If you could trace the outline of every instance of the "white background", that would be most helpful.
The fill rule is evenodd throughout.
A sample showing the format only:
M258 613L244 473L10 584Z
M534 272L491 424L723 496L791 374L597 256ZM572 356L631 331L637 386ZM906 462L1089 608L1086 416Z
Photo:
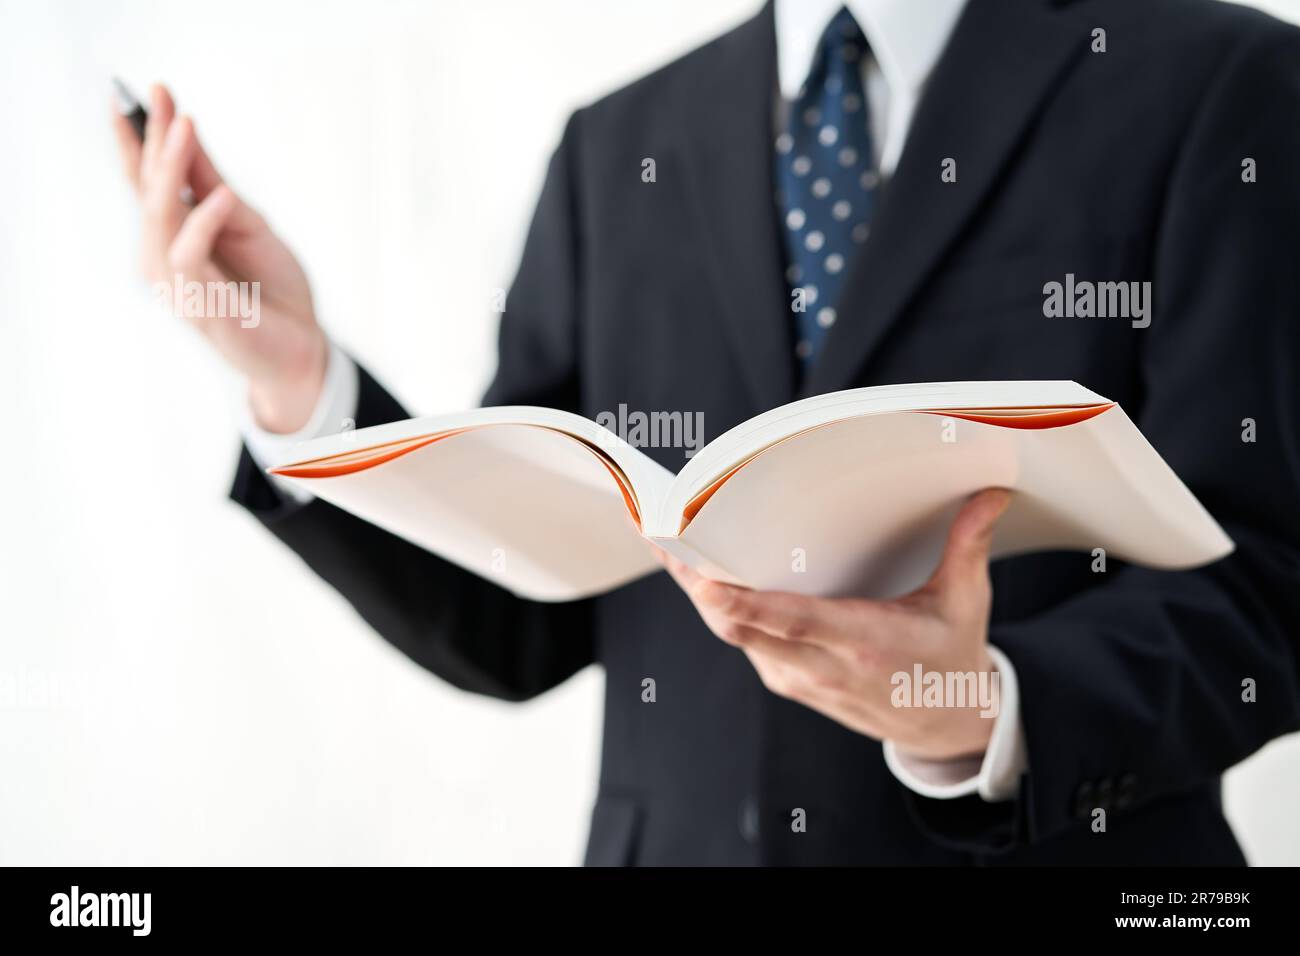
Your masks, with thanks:
M136 217L107 126L108 76L117 73L142 94L156 78L169 82L232 185L265 212L309 269L322 318L336 339L376 371L415 413L457 410L475 404L494 364L491 289L508 285L550 150L571 110L662 64L751 14L759 0L600 2L34 2L0 1L0 394L4 446L0 484L0 864L337 863L571 863L579 861L596 774L602 677L594 668L527 706L503 705L448 689L390 648L226 496L235 456L238 387L187 328L157 312L135 270ZM1229 813L1254 863L1300 863L1300 739L1276 743L1228 776ZM1298 0L1274 0L1273 12L1300 20Z

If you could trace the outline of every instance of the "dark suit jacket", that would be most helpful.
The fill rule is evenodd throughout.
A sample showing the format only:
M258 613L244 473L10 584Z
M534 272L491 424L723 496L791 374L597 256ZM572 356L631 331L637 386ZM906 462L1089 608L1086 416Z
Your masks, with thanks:
M1203 570L1171 573L1118 565L1093 574L1089 555L1046 553L995 562L990 636L1019 672L1030 768L1014 801L920 799L887 772L879 743L766 691L743 655L712 637L676 585L661 573L597 598L554 606L520 599L325 503L287 506L244 453L233 494L395 646L457 687L516 701L542 693L594 662L607 670L602 766L587 858L592 864L909 863L1236 863L1243 857L1220 809L1220 772L1299 723L1295 634L1300 618L1300 266L1300 32L1250 10L1194 0L971 0L926 88L898 168L877 206L871 237L851 264L836 326L808 382L797 384L773 184L774 33L770 6L729 34L572 116L552 162L500 331L500 366L484 403L549 405L593 416L610 409L703 411L709 437L799 395L884 383L995 379L1073 379L1118 402L1237 542L1235 554ZM1043 283L1077 278L1153 282L1154 318L1145 330L1122 319L1044 318ZM363 372L358 427L399 419L407 413ZM681 450L648 449L667 468L681 468ZM1104 835L1088 828L1094 806L1110 810ZM1107 29L1107 53L1090 51L1093 27ZM941 160L957 159L957 183L941 182ZM657 680L657 703L641 702L642 678ZM642 158L656 158L657 182L641 182ZM790 830L794 807L807 811L807 833ZM1257 161L1258 182L1242 182L1245 157ZM1244 418L1256 421L1257 441L1242 442ZM1257 701L1242 701L1243 680L1257 682Z

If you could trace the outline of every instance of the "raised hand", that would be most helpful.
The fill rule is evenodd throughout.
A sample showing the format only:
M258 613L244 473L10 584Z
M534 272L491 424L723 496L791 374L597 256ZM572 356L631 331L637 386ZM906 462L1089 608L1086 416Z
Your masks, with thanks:
M294 256L263 219L224 182L199 141L191 118L176 115L174 102L165 87L152 88L144 141L139 141L126 118L113 108L113 122L126 175L136 190L143 216L140 262L144 277L161 289L191 283L257 283L258 314L253 322L226 314L186 314L186 318L249 383L249 396L257 423L271 432L292 432L306 423L320 393L328 351L326 338L316 321L308 280Z

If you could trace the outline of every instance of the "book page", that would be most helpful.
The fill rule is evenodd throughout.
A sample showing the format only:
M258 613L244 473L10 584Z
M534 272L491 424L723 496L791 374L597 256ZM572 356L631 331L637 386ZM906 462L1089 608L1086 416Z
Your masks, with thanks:
M593 448L568 435L547 427L518 424L495 424L463 430L366 469L320 478L286 477L312 493L520 595L543 601L570 600L605 591L660 567L636 526L618 482Z
M931 383L872 386L823 394L781 406L737 425L706 445L677 476L661 514L649 522L651 534L667 534L676 530L688 503L729 471L764 448L800 432L846 418L912 410L943 409L970 409L1059 408L1109 404L1105 398L1074 382L1052 380Z
M711 577L748 586L828 596L896 597L923 584L936 567L951 519L968 496L986 487L1007 487L1016 493L994 536L992 557L1043 549L1106 550L1108 555L1156 567L1187 568L1221 557L1233 548L1230 540L1116 405L1084 421L1049 429L1019 428L915 411L867 416L825 425L774 445L735 472L702 507L678 539L654 540Z

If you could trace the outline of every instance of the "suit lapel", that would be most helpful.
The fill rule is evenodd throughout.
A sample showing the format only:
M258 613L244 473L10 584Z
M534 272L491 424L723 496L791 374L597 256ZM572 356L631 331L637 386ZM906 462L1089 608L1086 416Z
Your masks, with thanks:
M1012 154L1059 76L1074 58L1087 50L1090 29L1069 11L1051 9L1044 0L971 0L958 22L948 46L929 79L895 174L884 189L873 219L871 235L850 266L838 310L840 318L828 336L801 393L810 395L847 388L906 308L1008 166ZM945 183L940 180L941 160L956 159L957 182Z
M783 257L777 225L772 164L776 53L772 6L770 1L757 16L716 41L710 56L702 57L697 89L688 90L682 126L684 140L679 144L696 228L705 239L709 268L717 288L721 315L755 406L762 411L788 402L794 397L794 366L789 307L783 274Z

